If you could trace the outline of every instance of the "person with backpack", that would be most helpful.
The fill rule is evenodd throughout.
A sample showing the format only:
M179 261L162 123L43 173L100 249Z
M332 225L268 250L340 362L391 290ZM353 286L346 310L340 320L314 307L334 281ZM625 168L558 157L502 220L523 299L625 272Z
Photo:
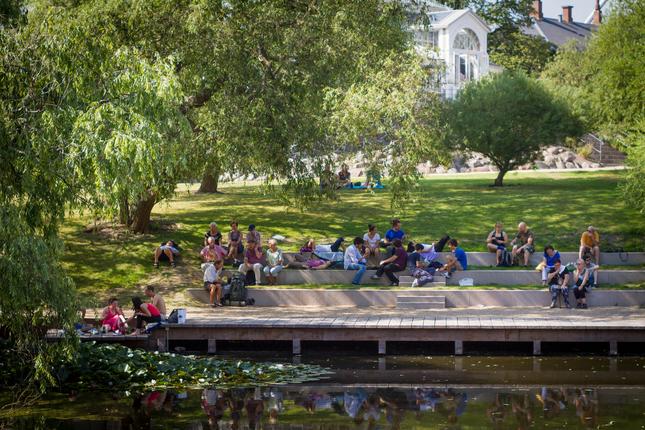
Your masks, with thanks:
M495 225L494 230L490 232L486 240L487 244L487 248L491 253L496 253L496 264L498 267L504 265L502 264L507 264L506 257L505 253L508 242L508 236L503 229L503 224L498 221Z

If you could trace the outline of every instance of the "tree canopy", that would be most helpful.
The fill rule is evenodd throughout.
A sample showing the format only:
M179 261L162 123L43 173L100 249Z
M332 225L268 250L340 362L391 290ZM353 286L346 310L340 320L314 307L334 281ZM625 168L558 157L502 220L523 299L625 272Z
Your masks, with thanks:
M500 171L494 185L502 187L504 174L508 171L535 160L543 146L554 144L568 136L577 136L582 130L580 122L571 113L567 105L561 100L554 97L536 80L528 77L521 73L508 71L500 74L494 74L479 81L469 83L449 106L446 112L446 119L450 126L448 144L462 150L480 152L488 157Z

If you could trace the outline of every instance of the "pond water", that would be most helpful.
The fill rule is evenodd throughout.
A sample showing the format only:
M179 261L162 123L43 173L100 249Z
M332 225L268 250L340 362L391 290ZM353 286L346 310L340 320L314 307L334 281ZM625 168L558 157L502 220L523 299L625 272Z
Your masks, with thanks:
M0 426L17 429L281 429L305 430L378 429L493 429L588 428L645 429L645 357L462 357L400 356L381 358L360 356L326 358L323 353L313 357L298 358L303 363L324 365L335 372L327 378L316 383L271 387L194 390L167 390L127 396L123 393L84 393L75 397L58 394L48 396L30 408L16 411L13 418L0 419ZM291 361L288 357L246 356L240 358L267 361Z

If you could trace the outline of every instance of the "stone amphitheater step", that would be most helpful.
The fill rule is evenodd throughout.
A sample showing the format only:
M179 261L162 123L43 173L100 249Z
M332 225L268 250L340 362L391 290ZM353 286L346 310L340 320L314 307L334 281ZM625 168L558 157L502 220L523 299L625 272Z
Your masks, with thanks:
M445 308L446 299L445 296L435 295L418 295L414 293L409 293L405 294L399 293L397 296L397 302L396 307L399 308L424 309L441 309Z
M459 281L465 278L472 278L475 286L480 285L539 285L541 282L541 273L534 270L468 270L453 273L452 277L447 280L447 285L459 285ZM598 274L598 283L601 285L613 285L637 283L645 283L645 270L602 270L602 266Z

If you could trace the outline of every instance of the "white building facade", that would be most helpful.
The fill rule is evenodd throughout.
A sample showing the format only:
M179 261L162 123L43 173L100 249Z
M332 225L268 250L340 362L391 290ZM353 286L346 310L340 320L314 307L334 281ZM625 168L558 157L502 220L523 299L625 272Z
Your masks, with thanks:
M491 30L485 22L469 9L454 10L432 2L425 2L424 7L413 11L413 20L409 28L414 34L415 47L419 53L428 58L428 62L438 65L442 70L440 81L437 90L441 92L444 97L453 98L462 87L469 81L478 79L489 73L489 60L487 52L487 40L488 34Z

